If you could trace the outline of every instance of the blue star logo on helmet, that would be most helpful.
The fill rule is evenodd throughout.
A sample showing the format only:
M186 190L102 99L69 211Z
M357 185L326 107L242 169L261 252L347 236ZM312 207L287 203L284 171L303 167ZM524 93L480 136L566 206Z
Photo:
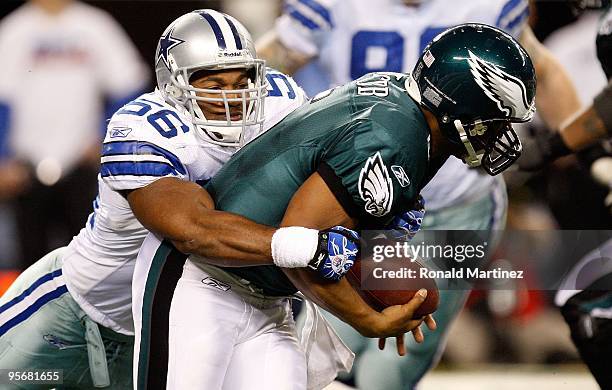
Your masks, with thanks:
M159 45L159 50L157 56L157 63L161 59L170 71L170 65L168 59L169 51L173 48L185 42L185 41L178 38L172 36L174 28L171 28L167 33L160 38Z
M527 91L525 86L521 80L505 72L495 65L487 62L477 56L468 49L469 57L467 60L469 64L471 73L477 84L492 101L496 102L499 109L506 117L518 119L522 121L527 121L532 117L535 110L534 106L528 103Z

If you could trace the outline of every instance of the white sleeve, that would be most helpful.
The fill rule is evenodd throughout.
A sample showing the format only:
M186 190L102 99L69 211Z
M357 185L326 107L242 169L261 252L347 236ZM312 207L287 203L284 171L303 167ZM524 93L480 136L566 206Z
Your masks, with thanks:
M317 56L324 40L325 35L334 27L333 7L337 0L286 0L283 14L276 20L275 29L280 42L288 48L310 57Z
M96 36L97 44L95 52L96 57L95 61L97 74L101 87L108 96L120 98L131 95L145 88L149 78L149 70L141 58L130 38L112 17L100 11L97 18L97 32Z
M167 138L164 134L171 134L178 129L169 127L176 120L181 121L176 117L167 116L161 120L150 120L158 117L155 112L166 113L170 110L151 110L147 116L134 115L147 103L137 99L120 109L111 119L108 126L102 149L100 174L104 182L116 191L137 189L145 186L163 177L175 177L181 179L188 179L187 167L182 161L181 156L185 153L176 140L181 137Z
M518 39L523 30L527 24L529 15L529 5L527 0L506 0L500 2L495 22L495 26L511 35L515 38Z

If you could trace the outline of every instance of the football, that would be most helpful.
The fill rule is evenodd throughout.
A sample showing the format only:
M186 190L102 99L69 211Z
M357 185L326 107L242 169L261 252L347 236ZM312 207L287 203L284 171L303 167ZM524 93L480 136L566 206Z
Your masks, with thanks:
M439 302L439 291L434 279L418 277L420 268L426 268L417 260L412 262L408 261L395 262L393 265L376 263L369 259L363 259L356 262L346 275L347 280L369 306L376 310L381 311L389 306L405 304L411 300L418 290L425 288L428 292L426 299L414 313L414 318L419 318L432 313L437 309ZM383 271L379 270L375 272L374 268L382 268L388 272L400 273L405 275L412 270L415 277L391 278L377 278ZM364 277L362 280L362 270L364 270Z

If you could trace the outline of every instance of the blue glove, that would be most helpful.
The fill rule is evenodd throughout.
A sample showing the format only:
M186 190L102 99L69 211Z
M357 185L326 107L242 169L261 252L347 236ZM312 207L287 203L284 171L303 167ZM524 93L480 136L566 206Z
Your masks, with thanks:
M319 243L318 248L313 259L308 266L319 273L324 279L336 281L340 280L349 270L353 265L356 260L359 249L359 234L356 232L341 226L336 226L329 229L323 230L319 232Z
M424 199L419 195L413 209L396 216L393 219L387 227L387 237L393 239L407 241L412 239L420 229L425 215Z

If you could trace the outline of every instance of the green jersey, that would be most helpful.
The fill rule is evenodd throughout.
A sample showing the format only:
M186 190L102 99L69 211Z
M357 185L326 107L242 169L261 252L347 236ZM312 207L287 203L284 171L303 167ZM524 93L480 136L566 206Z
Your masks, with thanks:
M319 173L348 214L359 219L361 228L375 229L384 226L395 215L410 207L428 178L429 142L429 130L425 117L417 103L409 96L406 89L408 75L397 73L373 73L345 85L322 93L236 153L213 178L207 188L215 200L217 209L238 214L262 224L278 226L294 193L315 171ZM280 269L274 266L226 268L226 270L250 281L269 295L288 295L297 291Z

